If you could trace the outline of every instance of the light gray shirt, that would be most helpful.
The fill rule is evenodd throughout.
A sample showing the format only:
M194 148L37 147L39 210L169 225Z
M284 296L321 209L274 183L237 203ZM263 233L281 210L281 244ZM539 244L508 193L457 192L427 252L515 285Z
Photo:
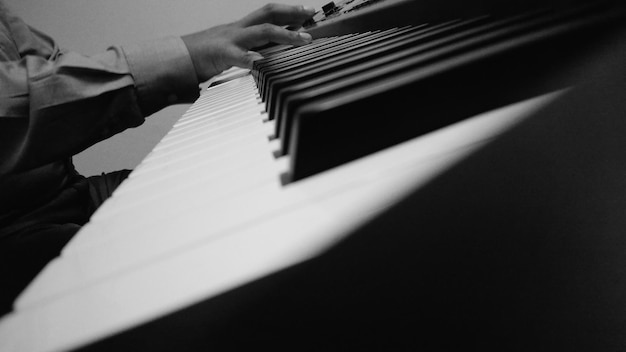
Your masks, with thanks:
M128 128L141 125L147 116L168 105L193 101L198 95L199 89L192 61L181 37L171 37L130 46L113 46L101 54L88 56L60 48L52 38L26 24L8 10L0 0L0 220L3 212L45 200L67 185L68 177L76 173L69 158L90 146Z

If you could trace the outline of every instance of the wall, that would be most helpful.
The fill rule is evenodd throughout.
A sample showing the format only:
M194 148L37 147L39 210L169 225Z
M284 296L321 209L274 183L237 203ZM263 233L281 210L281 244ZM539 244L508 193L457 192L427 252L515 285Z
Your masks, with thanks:
M233 21L264 5L267 1L255 0L76 0L6 0L4 2L31 25L53 36L62 46L88 55L104 50L111 44L124 44L169 35L181 35L219 24ZM134 168L168 131L176 120L184 113L189 105L177 105L165 109L150 117L142 127L128 130L81 153L74 158L76 166L80 172L87 176L127 168ZM302 3L319 9L327 1L310 0ZM297 0L281 0L287 4L302 4Z

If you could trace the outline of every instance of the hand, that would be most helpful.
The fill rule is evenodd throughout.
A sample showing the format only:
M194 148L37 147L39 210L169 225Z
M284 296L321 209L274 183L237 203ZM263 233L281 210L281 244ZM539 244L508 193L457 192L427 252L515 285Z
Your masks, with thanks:
M253 61L263 57L259 54L249 50L272 42L280 44L302 45L311 42L311 37L308 33L289 30L282 26L300 28L302 23L314 15L315 10L304 6L292 6L276 4L269 4L238 21L230 24L222 25L199 32L184 36L182 38L190 53L199 81L203 82L229 68L235 66L251 69Z

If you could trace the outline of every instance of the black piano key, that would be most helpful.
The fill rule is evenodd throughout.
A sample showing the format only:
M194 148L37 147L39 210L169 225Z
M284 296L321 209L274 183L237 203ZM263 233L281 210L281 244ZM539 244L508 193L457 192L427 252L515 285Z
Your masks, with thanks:
M294 45L280 44L274 44L262 49L252 49L257 52L263 56L274 55L276 55L281 52L291 49Z
M316 53L326 52L330 48L367 37L376 33L360 33L358 34L344 35L325 42L318 42L295 48L288 52L261 60L252 67L258 76L257 84L261 95L263 94L264 78L265 74L273 67L278 64L290 60L294 60L303 57L308 57Z
M409 28L405 31L396 33L385 39L379 40L372 40L366 45L356 47L352 50L347 51L332 55L308 64L290 69L286 71L276 72L271 72L266 78L265 84L266 88L264 97L269 111L271 104L272 96L275 91L275 86L276 82L280 82L291 81L292 78L303 75L315 76L321 74L320 69L324 72L340 69L335 63L348 60L361 60L365 59L362 55L369 55L373 57L382 50L400 41L405 42L411 38L439 28L439 26L428 26L424 25Z
M346 53L342 56L323 61L317 64L293 70L270 79L268 83L268 97L266 102L269 119L276 119L276 136L280 136L281 120L278 107L280 107L284 96L292 94L338 78L346 76L360 71L363 63L367 64L364 69L384 64L399 59L392 54L416 46L421 43L436 39L479 23L486 19L482 18L465 21L448 23L435 26L431 26L398 39ZM373 61L383 56L387 58L383 62Z
M317 52L307 56L286 61L281 64L269 66L264 77L263 88L264 92L262 96L264 101L268 101L272 82L278 77L291 74L293 72L301 70L305 70L309 71L333 61L361 52L374 50L376 47L389 45L399 40L402 40L419 32L424 26L417 26L415 27L408 27L369 36L360 40L350 41L342 45L334 46L325 51Z
M354 40L359 37L364 37L370 34L366 33L361 33L359 34L354 34L337 37L326 40L317 40L307 45L293 47L292 50L284 51L260 61L258 66L261 71L267 66L272 65L289 60L295 57L306 55L326 49L331 46L335 46L339 44L350 40Z
M300 53L306 51L313 51L317 50L321 47L329 45L337 41L342 40L347 40L347 38L353 37L356 35L351 34L349 35L344 35L339 37L325 38L320 38L316 39L311 43L307 45L301 46L291 46L288 50L274 54L270 54L270 56L255 61L253 65L253 69L252 73L258 85L259 85L261 77L260 74L260 69L266 66L270 62L276 58L283 57L286 55L290 55Z
M378 40L382 40L390 35L403 29L392 29L390 30L373 33L355 38L351 38L345 41L321 50L294 56L269 64L265 67L259 64L260 77L261 77L259 89L263 97L266 89L266 77L282 72L288 71L298 67L303 67L324 59L328 57L336 56L360 46L365 45L370 42Z
M506 36L481 44L477 43L452 55L438 58L429 64L402 71L394 71L371 80L362 80L358 85L321 96L312 93L306 103L295 109L288 152L290 156L290 170L285 179L295 181L477 114L495 108L572 84L575 80L576 66L562 64L593 44L593 38L615 27L609 14L591 15L578 19L556 16L560 20L545 22L543 27L516 26L516 37Z
M255 61L254 65L258 72L258 68L266 66L270 62L277 59L296 54L308 51L314 51L329 45L332 45L332 43L354 37L360 34L346 34L346 35L331 37L314 39L311 43L301 46L294 46L292 45L288 46L287 50L282 50L278 52L274 53L268 53L268 56L262 59ZM365 32L360 35L367 35ZM263 54L263 50L259 53Z
M493 41L509 37L515 32L534 26L541 22L551 20L551 16L534 12L492 22L484 23L480 21L469 23L477 25L467 27L460 25L457 29L465 29L441 38L429 41L425 43L417 42L415 46L396 53L391 53L387 56L347 68L298 85L294 85L293 88L284 90L279 104L280 108L277 114L277 134L281 139L280 156L287 152L290 141L289 131L292 124L294 112L299 106L309 100L335 93L341 90L350 89L354 87L396 72L402 72L435 61L471 48L477 45L485 45Z
M310 54L315 52L319 52L329 47L370 35L370 33L362 33L360 34L354 34L338 37L325 41L321 40L304 46L295 47L287 52L280 53L280 54L256 61L253 66L253 68L257 75L257 82L259 86L259 89L262 89L262 84L264 72L266 71L268 66L285 60L291 58L299 57Z
M276 56L293 49L299 46L297 46L286 44L281 44L271 43L261 48L254 48L250 50L257 52L265 58L272 56ZM333 38L320 38L313 41L312 43L321 43L321 42L330 40Z
M276 65L292 59L312 54L321 52L330 48L346 43L358 40L374 34L380 33L379 31L371 33L361 33L342 36L326 41L320 41L307 45L296 47L292 50L288 52L284 52L266 59L260 63L260 70L262 70L265 66Z
M417 32L419 29L415 28L407 32L408 31L399 32L385 36L373 38L365 43L355 43L353 47L348 47L338 48L334 51L325 53L321 55L301 60L295 60L284 65L269 68L265 75L263 83L263 101L269 103L273 90L272 86L278 80L283 80L287 77L305 72L309 73L316 72L321 69L331 70L329 65L339 60L361 53L375 50L377 47L386 46L391 44Z

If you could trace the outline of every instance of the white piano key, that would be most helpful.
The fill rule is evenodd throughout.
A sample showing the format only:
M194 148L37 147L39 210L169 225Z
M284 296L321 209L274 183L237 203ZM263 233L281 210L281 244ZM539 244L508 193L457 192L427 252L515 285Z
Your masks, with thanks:
M193 109L188 110L186 114L173 126L176 127L186 124L188 121L198 117L202 117L204 112L209 112L213 109L217 110L235 104L240 104L249 101L258 100L258 96L256 95L255 88L251 87L239 92L224 96L220 95L216 96L209 94L201 97L204 101L198 105L192 105Z
M233 145L243 144L255 140L260 140L264 138L264 133L256 128L247 128L239 130L237 133L232 134L226 139L213 139L211 143L196 143L188 148L181 148L182 153L151 153L136 170L159 165L161 163L166 163L177 160L181 158L192 157L199 154L205 153L217 153L218 149L222 148L226 149Z
M211 95L202 96L206 101L201 105L197 106L192 110L188 110L186 114L174 126L178 127L185 124L190 120L196 117L201 117L206 113L213 113L222 108L234 105L239 105L260 100L256 92L256 88L253 87L248 89L244 92L238 93L235 95L224 98L221 98Z
M270 147L271 153L274 155L279 155L277 154L280 150L280 140L278 139L273 139L268 142Z
M164 146L159 151L155 151L155 158L158 153L163 154L180 152L181 148L186 149L188 145L217 143L223 140L228 136L252 129L264 132L262 122L257 119L233 119L233 121L229 121L215 125L211 129L202 131L190 136L186 136Z
M212 110L217 111L217 109L234 104L239 104L258 99L256 92L256 88L252 86L243 90L238 90L237 92L224 94L206 96L204 97L207 101L200 105L196 106L193 110L189 110L185 116L184 114L184 120L181 120L179 124L181 125L196 116L206 111Z
M152 163L137 171L148 173L165 169L171 170L173 174L179 174L188 170L185 169L177 170L175 167L187 165L191 168L197 169L203 167L203 164L210 161L213 157L223 159L223 155L234 153L244 148L249 149L255 147L259 147L268 150L266 143L264 134L251 127L244 129L253 131L249 133L247 131L244 135L248 137L237 140L230 140L226 138L217 138L207 141L208 146L201 148L197 151L207 152L205 159L201 154L195 150L184 157L167 159L159 158L158 163ZM156 173L155 180L162 178L169 178L170 174L160 174ZM252 155L262 152L260 150L251 150ZM138 172L136 177L139 177L142 173ZM239 128L238 132L242 131Z
M179 154L200 147L209 143L208 136L204 138L193 138L188 143L171 146L167 149L163 148L157 150L151 155L151 159L158 159L166 156L170 154ZM216 142L216 143L240 134L245 134L254 131L258 131L263 132L260 125L252 123L238 122L237 125L228 126L222 129L223 134L219 136L213 136L211 142Z
M202 173L197 173L183 182L172 182L169 187L156 187L157 192L149 188L143 187L138 191L130 190L119 194L120 203L111 203L110 207L102 208L92 217L96 222L116 214L118 222L128 217L129 227L133 227L137 222L139 215L145 213L147 217L151 217L150 210L155 204L151 202L166 200L171 197L175 197L176 193L193 197L199 197L205 194L206 200L198 200L178 205L174 208L167 211L166 215L174 216L179 212L185 211L190 206L200 206L209 201L215 202L225 197L231 197L247 189L247 182L254 184L261 182L279 182L278 169L281 165L272 160L266 161L259 157L257 161L251 159L246 163L229 164L221 168L214 168ZM133 210L129 217L124 213ZM142 207L133 211L134 207ZM235 181L241 181L236 185ZM119 224L123 226L124 222Z
M254 81L250 75L246 75L245 77L241 77L233 80L224 84L217 86L212 86L206 89L205 94L210 94L214 97L220 95L225 96L229 96L223 92L228 92L235 93L241 90L245 90L249 88L254 86ZM197 108L209 100L204 99L200 101L200 105L195 105L194 108Z
M190 123L182 126L176 129L175 133L168 133L164 138L164 140L168 140L172 139L179 138L184 135L192 134L196 133L198 129L210 127L212 125L216 124L216 123L225 119L230 119L230 116L234 115L238 115L242 114L242 111L251 111L254 113L263 115L263 106L258 103L254 103L257 105L251 105L232 110L228 112L227 116L219 117L206 116L206 118L197 120Z
M253 172L257 175L262 171L261 166L267 165L269 171L274 162L274 158L270 154L266 144L248 142L244 145L238 145L203 159L201 155L197 155L198 162L194 162L193 158L187 163L177 162L174 167L165 166L156 169L156 176L150 178L150 182L143 182L137 185L132 189L125 189L115 195L122 197L134 197L141 201L141 197L135 197L142 194L147 195L153 191L157 197L159 193L164 193L182 187L191 187L205 179L214 179L218 177L229 177L232 173Z
M276 128L275 120L265 120L264 123L264 128L266 131L266 132L268 139L274 137Z
M234 108L222 116L218 117L207 116L206 119L195 121L191 124L181 127L181 132L172 135L168 135L168 139L163 142L167 142L164 147L171 143L175 143L178 140L183 139L184 141L185 136L201 134L212 130L212 127L216 127L230 124L236 122L245 120L262 122L263 109L257 104Z
M245 148L249 150L251 148L262 148L267 145L267 139L262 131L253 134L245 133L243 138L238 140L219 138L207 138L206 147L200 148L201 152L186 153L179 158L160 159L153 163L148 163L136 172L135 177L139 176L146 173L152 173L161 169L166 168L173 169L174 173L176 167L181 167L184 171L187 166L192 167L199 165L214 155L218 155L227 154ZM269 150L266 146L264 149Z
M138 215L152 208L151 202L159 202L176 197L176 193L191 196L199 196L198 188L202 188L202 193L214 191L206 195L215 201L223 197L230 196L246 188L244 181L256 182L278 180L277 168L273 160L255 159L250 158L247 163L229 164L224 166L225 170L219 170L219 163L214 163L215 168L208 168L195 173L181 181L167 179L155 187L144 187L136 191L130 191L118 194L120 201L115 206L114 211L108 212L100 212L93 217L96 221L117 213L117 221L127 218L129 222L136 223ZM173 216L177 213L187 209L189 205L181 204L174 209L168 211L165 215ZM141 210L133 211L135 218L121 214L141 205ZM242 183L235 185L235 180ZM211 176L205 176L208 172Z
M224 81L228 81L233 79L238 78L242 75L246 75L249 74L250 70L245 68L235 67L231 67L233 68L228 69L223 72L217 77L214 78L214 80Z

